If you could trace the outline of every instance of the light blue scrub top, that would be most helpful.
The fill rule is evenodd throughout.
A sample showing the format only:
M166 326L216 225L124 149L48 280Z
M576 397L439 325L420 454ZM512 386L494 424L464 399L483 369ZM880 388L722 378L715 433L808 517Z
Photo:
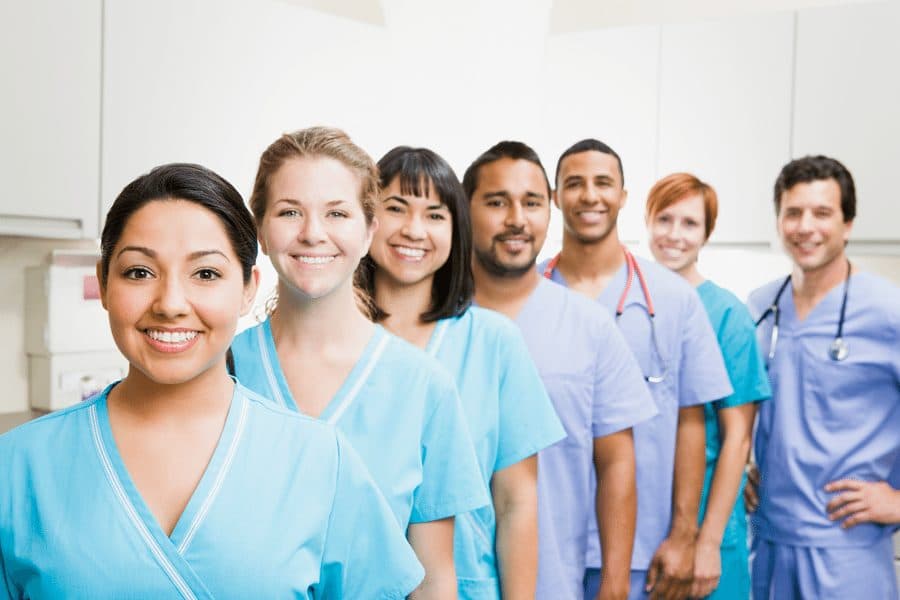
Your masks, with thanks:
M426 349L455 377L478 458L484 483L488 488L494 473L515 464L564 438L565 434L519 331L513 322L498 313L478 307L471 307L460 316L439 320ZM493 503L457 517L455 531L454 557L460 598L467 600L497 600L501 597L495 545L496 522Z
M539 453L539 554L537 598L551 600L582 597L589 522L595 519L595 474L593 462L593 440L632 427L654 416L657 411L625 341L608 314L588 299L542 278L514 320L521 329L530 353L567 434L565 439Z
M236 384L225 426L210 462L170 537L165 534L138 492L117 449L107 414L107 390L93 399L38 419L0 437L0 598L180 599L275 598L403 598L420 583L424 573L388 506L353 449L333 427L278 408Z
M421 350L376 325L374 334L354 368L319 418L338 427L361 456L404 530L411 523L423 523L450 517L482 507L491 502L481 474L453 380L434 360ZM237 379L244 385L294 411L298 410L285 379L268 320L239 334L232 344Z
M756 330L760 348L766 358L774 400L761 405L754 448L761 475L760 504L751 521L754 534L777 544L824 547L870 546L889 534L894 527L865 522L848 529L840 529L840 521L828 521L826 505L836 495L823 491L827 482L847 478L874 481L896 478L900 450L900 288L871 273L855 273L850 280L843 335L850 351L845 361L833 361L828 350L836 334L843 292L843 283L831 290L802 322L797 319L791 283L780 298L780 325L774 360L768 360L773 319L770 314ZM783 279L776 280L751 293L749 304L751 314L757 319L771 304Z
M644 383L651 392L659 414L634 428L637 474L638 506L636 535L632 561L632 570L646 570L658 546L668 535L671 523L675 447L679 408L703 404L729 396L733 392L718 344L706 313L694 288L678 275L653 262L636 256L646 281L656 313L655 321L662 357L657 357L653 349L649 317L641 288L636 276L628 293L623 314L616 322L644 375L666 374L663 383ZM624 263L597 299L613 317L625 284L627 270ZM601 567L601 555L595 520L592 521L587 567ZM558 269L553 269L552 280L566 284Z
M696 289L705 308L717 338L734 392L732 395L704 406L706 426L706 470L700 508L699 523L705 516L710 488L721 447L718 414L718 410L766 400L771 397L771 391L763 362L757 345L754 323L745 305L731 292L708 280L700 284ZM746 546L747 542L746 516L743 497L744 479L742 479L734 507L725 528L721 546L727 548Z

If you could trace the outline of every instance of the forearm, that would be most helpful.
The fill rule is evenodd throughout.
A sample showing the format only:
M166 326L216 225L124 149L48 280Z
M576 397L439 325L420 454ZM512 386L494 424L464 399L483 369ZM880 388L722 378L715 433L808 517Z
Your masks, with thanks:
M535 597L538 557L537 500L536 493L533 502L518 502L510 506L495 508L497 514L496 539L496 548L502 595L503 600L518 599L531 599Z
M531 600L535 597L538 559L537 456L534 455L494 473L491 483L491 488L496 518L496 538L495 542L502 598L506 600Z
M705 426L702 406L680 408L677 434L674 466L672 522L669 537L694 540L698 530L697 520L705 466Z
M431 522L411 524L408 529L408 540L425 570L425 576L422 582L408 597L412 600L449 600L457 598L457 585L453 555L454 518L449 518Z
M596 512L602 553L603 575L604 580L610 577L621 577L625 582L629 578L636 525L637 500L634 457L632 453L631 459L623 459L597 467L597 479Z
M699 531L698 541L709 542L720 547L724 532L736 502L749 452L750 442L749 437L737 436L725 437L721 447L710 487L705 515Z

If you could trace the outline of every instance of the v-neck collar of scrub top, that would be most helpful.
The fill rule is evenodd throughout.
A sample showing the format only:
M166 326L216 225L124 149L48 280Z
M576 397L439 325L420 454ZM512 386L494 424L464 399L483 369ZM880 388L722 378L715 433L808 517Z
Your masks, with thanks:
M595 299L603 305L612 307L614 312L624 290L627 276L627 260L618 268L604 288ZM642 289L635 274L635 278L626 296L624 306L639 304L647 308L647 302L643 296ZM568 288L572 288L559 269L555 267L552 272L552 279ZM651 286L651 282L647 278L647 286ZM635 256L636 261L641 259Z
M248 410L248 400L236 392L239 388L236 384L224 426L212 456L170 536L166 534L139 492L126 467L114 439L108 415L108 393L115 384L111 384L90 409L91 427L95 445L108 480L128 517L157 560L185 597L212 598L211 594L203 595L204 585L185 559L186 551L215 500L229 472L245 428Z
M809 328L817 328L824 325L832 326L837 322L844 290L845 280L832 288L826 294L809 312L803 320L799 320L794 299L792 279L787 285L779 300L778 307L782 312L779 325L783 332L803 331ZM849 285L848 302L848 312L852 302L853 288L853 280L858 279L859 273L853 273L845 283ZM774 296L767 300L771 304L774 300ZM767 320L772 321L771 315Z
M376 324L373 334L367 343L361 355L340 387L317 418L332 424L336 423L355 399L377 364L391 337L381 325ZM261 357L272 369L266 369L270 388L276 394L281 394L284 405L297 412L301 412L289 389L280 361L271 328L271 319L266 319L259 328L260 344L266 351L266 356ZM279 385L283 381L283 386Z

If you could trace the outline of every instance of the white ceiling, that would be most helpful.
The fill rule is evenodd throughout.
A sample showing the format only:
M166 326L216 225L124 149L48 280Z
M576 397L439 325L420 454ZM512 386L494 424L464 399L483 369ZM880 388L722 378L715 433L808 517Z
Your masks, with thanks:
M893 0L553 0L549 18L549 33L567 33L619 26L675 22L684 22L732 17L746 14L790 10L819 6ZM386 24L382 0L281 0L287 3L382 27ZM518 11L527 12L533 8L540 10L541 1L521 0L516 7ZM446 0L419 0L418 11L423 9L422 3L432 2L446 10Z

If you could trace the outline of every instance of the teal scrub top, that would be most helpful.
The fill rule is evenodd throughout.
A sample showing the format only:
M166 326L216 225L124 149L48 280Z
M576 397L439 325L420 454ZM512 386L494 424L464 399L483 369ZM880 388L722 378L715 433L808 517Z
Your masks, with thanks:
M429 355L377 325L373 336L346 380L318 418L337 426L360 455L404 529L411 523L422 523L456 516L487 505L490 499L482 477L454 382L448 373ZM237 379L245 386L293 411L298 410L289 388L278 356L268 320L239 334L232 345Z
M707 280L696 288L714 330L734 392L729 396L704 406L706 429L706 468L699 515L701 524L705 515L710 487L720 450L720 436L717 410L770 399L771 392L764 364L758 348L754 323L747 308L733 293ZM743 494L744 480L742 480L735 505L725 528L722 544L723 549L747 544L747 532Z
M478 307L471 307L460 316L439 320L425 350L454 376L475 447L484 484L489 487L494 473L512 465L565 438L565 433L517 326L501 314ZM479 509L459 516L456 521L454 551L459 596L464 600L498 600L501 596L496 550L496 515L492 503Z
M118 451L107 413L107 389L95 398L30 422L0 437L0 598L71 598L112 599L143 598L197 600L252 598L336 599L347 598L403 598L419 584L424 573L395 518L356 453L334 427L279 408L236 384L220 440L193 494L170 536L161 528L135 486Z

